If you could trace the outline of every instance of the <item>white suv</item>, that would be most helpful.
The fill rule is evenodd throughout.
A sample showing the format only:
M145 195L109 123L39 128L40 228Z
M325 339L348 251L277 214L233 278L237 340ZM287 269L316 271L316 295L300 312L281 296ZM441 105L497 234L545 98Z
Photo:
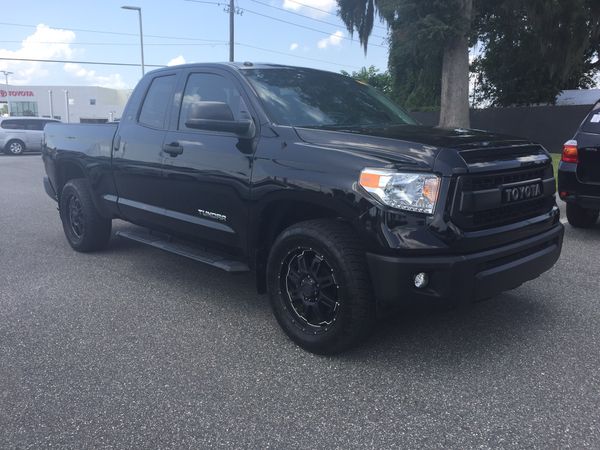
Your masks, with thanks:
M3 150L6 154L13 155L19 155L26 151L40 151L43 135L44 126L50 122L58 122L60 121L48 118L28 117L8 117L4 118L0 118L0 151Z

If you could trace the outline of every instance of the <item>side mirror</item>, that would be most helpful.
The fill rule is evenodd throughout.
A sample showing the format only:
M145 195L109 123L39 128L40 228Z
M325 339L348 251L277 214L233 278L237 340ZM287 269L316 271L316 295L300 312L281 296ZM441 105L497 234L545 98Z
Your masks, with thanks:
M232 112L228 104L223 102L204 101L202 102L197 102L191 105L185 124L186 127L195 129L211 131L226 132L232 133L241 138L250 139L254 137L255 129L254 123L251 119L239 120L235 120Z

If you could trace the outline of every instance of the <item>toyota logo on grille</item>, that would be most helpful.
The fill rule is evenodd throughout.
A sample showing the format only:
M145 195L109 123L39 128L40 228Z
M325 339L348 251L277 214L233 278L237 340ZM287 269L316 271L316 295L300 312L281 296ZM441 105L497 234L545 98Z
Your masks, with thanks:
M507 188L503 191L504 202L509 203L535 198L541 196L542 192L540 183L533 183L530 184Z

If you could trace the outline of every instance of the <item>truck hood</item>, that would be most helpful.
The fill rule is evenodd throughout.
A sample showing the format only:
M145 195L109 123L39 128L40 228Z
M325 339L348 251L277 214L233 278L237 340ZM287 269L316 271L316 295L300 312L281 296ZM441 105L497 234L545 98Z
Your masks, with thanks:
M531 144L530 141L479 130L465 129L448 129L416 125L399 125L390 127L334 129L312 128L296 128L297 135L305 142L325 147L338 148L383 158L396 162L430 168L434 166L434 162L440 152L458 152L469 149L503 147L517 145Z

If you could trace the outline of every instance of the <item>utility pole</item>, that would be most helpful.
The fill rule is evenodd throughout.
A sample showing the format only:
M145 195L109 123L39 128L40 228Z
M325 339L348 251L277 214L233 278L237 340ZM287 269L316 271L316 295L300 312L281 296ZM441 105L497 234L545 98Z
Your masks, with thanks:
M53 120L54 119L54 115L53 98L53 92L52 90L48 90L49 98L50 116Z
M235 0L230 0L229 5L224 8L224 11L229 13L229 61L232 62L234 61L234 35L235 37L234 28L234 15L243 15L243 10L235 6Z
M235 9L234 0L230 0L229 11L229 35L230 33L229 40L230 40L229 45L229 61L232 62L234 61L234 19Z
M64 90L65 98L65 102L66 118L66 122L69 123L70 123L70 119L69 100L69 92L68 90Z
M7 101L7 112L9 117L11 116L10 101L10 96L8 80L8 76L13 74L13 72L7 71L2 70L1 72L4 74L5 78L6 89Z

